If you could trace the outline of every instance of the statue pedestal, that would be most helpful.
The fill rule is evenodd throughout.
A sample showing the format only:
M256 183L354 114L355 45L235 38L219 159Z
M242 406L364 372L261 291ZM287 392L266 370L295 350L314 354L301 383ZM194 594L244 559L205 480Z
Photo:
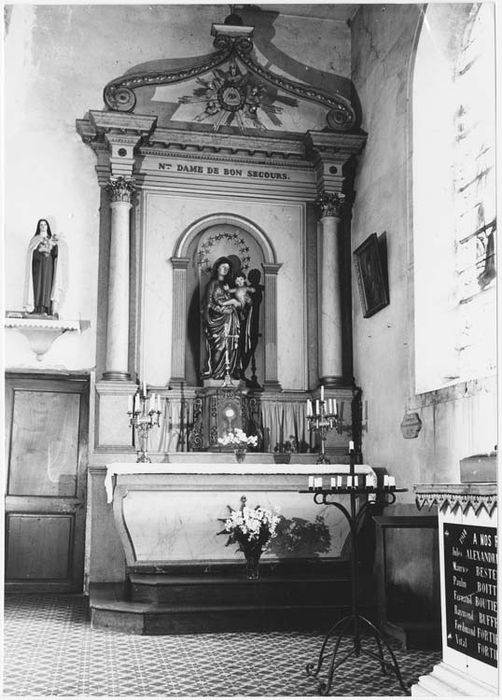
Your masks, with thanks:
M241 429L248 435L256 434L259 426L256 399L249 395L249 391L237 384L225 387L219 381L217 386L205 386L196 392L194 404L194 426L191 436L191 450L196 451L205 451L219 448L218 440L232 430L237 428Z

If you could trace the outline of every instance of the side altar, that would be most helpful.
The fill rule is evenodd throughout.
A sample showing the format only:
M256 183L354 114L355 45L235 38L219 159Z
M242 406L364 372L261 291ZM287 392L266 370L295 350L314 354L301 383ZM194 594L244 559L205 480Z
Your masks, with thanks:
M194 455L168 455L173 461L158 463L112 463L107 466L103 488L123 549L126 562L126 581L121 585L94 584L89 594L93 625L120 629L139 634L166 634L186 631L246 629L325 629L327 622L343 614L350 603L350 574L347 554L348 528L342 515L334 509L320 507L300 494L314 477L332 483L331 478L346 484L350 468L348 464L330 465L312 464L314 455L303 455L304 463L274 464L271 455L249 453L242 464L236 463L232 455L221 453ZM228 506L237 510L243 496L250 507L259 505L280 515L277 533L263 553L258 581L246 580L244 555L234 545L228 546L222 522L229 514ZM362 483L376 483L376 475L369 465L357 465L356 472Z

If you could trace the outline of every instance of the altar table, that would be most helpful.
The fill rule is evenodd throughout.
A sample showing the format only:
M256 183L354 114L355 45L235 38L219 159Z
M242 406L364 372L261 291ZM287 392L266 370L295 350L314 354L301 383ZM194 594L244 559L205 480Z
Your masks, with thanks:
M244 496L249 507L262 506L277 512L285 518L288 532L283 545L277 543L262 555L264 559L291 558L339 558L349 530L342 515L329 507L321 508L297 492L307 487L309 476L323 477L328 484L330 476L349 473L349 465L280 464L217 462L223 455L217 454L212 462L156 463L114 463L107 465L105 484L108 502L112 502L115 522L129 567L160 567L174 563L231 562L242 558L236 547L225 547L227 538L220 534L230 508L238 509ZM310 535L315 527L322 529L328 543L320 551ZM377 476L369 465L356 465L356 474ZM305 549L305 542L310 542L310 549Z

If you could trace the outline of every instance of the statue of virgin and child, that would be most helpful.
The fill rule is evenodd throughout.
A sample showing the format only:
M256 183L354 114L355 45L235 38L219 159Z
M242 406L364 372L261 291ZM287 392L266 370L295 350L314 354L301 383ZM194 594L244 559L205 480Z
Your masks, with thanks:
M205 290L202 312L207 358L206 365L202 374L202 379L224 379L228 376L234 379L244 379L244 374L257 343L257 315L261 293L259 285L250 286L238 262L237 266L227 257L219 257L213 265L211 278Z

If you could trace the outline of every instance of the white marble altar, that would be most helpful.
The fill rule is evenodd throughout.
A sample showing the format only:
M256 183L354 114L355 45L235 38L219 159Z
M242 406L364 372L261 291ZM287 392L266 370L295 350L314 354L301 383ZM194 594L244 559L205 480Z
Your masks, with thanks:
M146 464L114 463L108 465L105 480L108 502L113 502L114 519L124 550L128 566L160 566L174 563L231 562L241 557L234 547L225 547L227 536L218 534L223 528L222 520L229 515L228 507L239 509L241 496L246 496L249 507L260 505L276 511L297 526L307 529L318 521L329 535L329 545L321 551L312 550L308 552L287 548L265 552L263 558L273 560L279 557L317 557L336 558L340 556L348 531L344 518L336 509L316 505L311 495L298 492L308 488L308 477L312 475L323 478L328 488L331 475L348 473L349 465L270 464L215 462L207 463L162 463ZM357 465L356 474L376 476L369 465ZM220 458L226 455L214 455Z

